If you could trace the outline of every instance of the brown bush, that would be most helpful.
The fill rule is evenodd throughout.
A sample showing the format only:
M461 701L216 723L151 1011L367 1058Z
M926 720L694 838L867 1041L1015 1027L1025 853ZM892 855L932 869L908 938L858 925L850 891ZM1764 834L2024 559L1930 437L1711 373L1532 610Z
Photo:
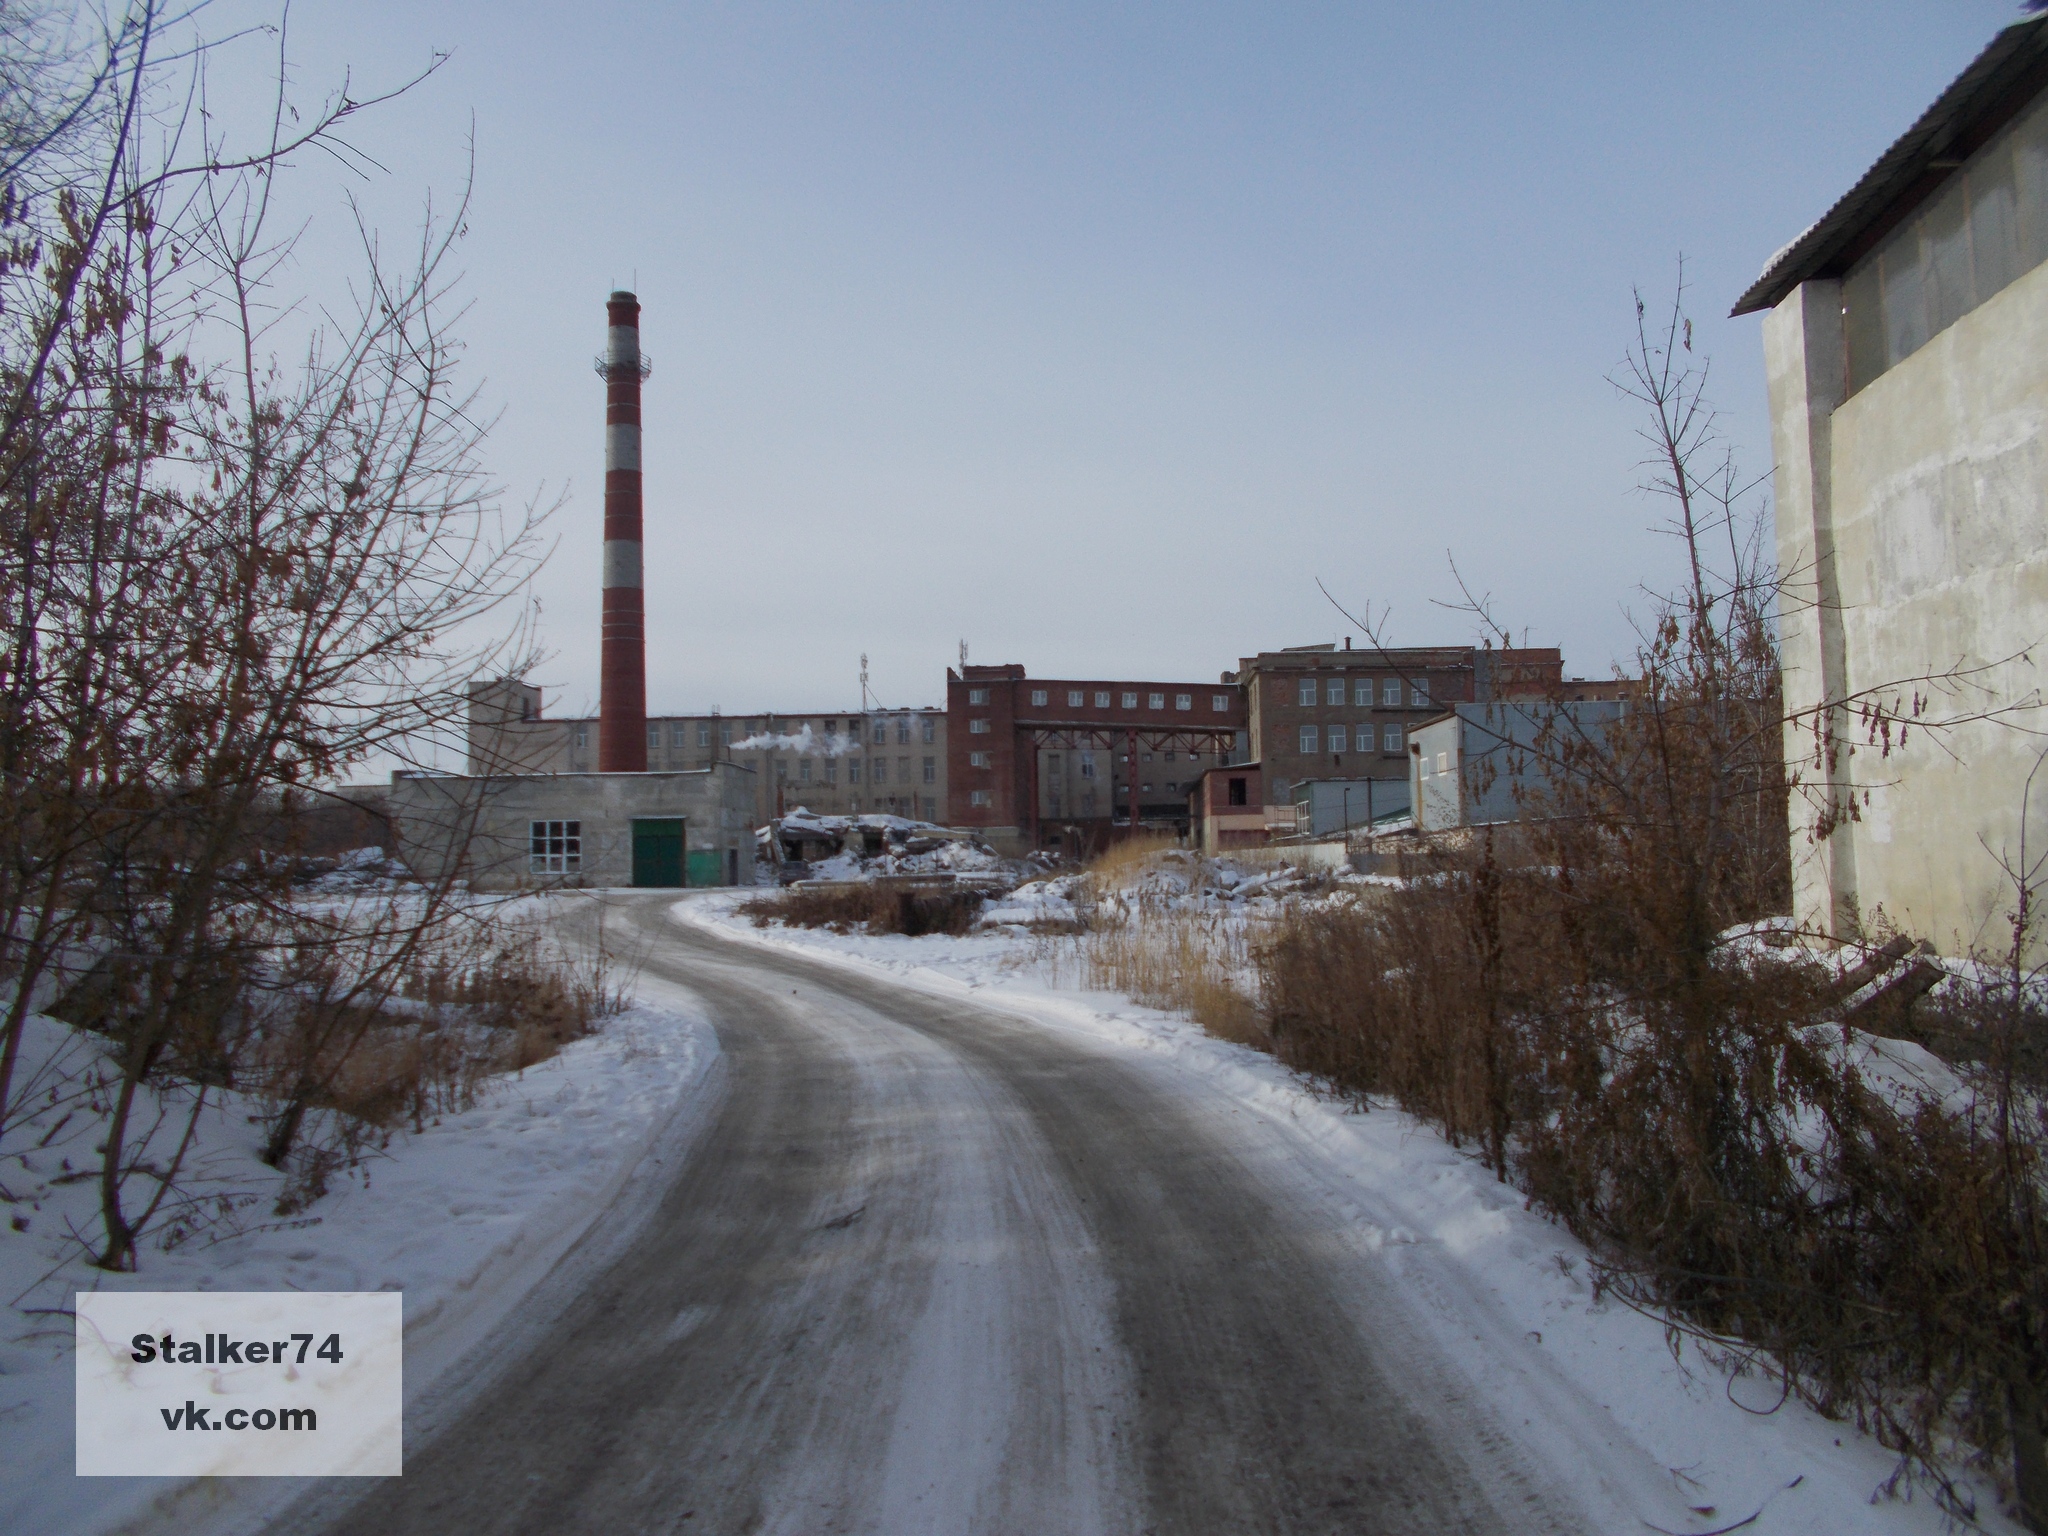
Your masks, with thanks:
M738 910L760 927L776 922L843 933L859 929L875 934L964 936L971 931L985 904L984 892L970 888L921 888L891 880L842 884L798 884L743 903Z
M2048 1269L2043 1268L2042 1129L2020 1084L2041 1029L2017 987L1944 1003L1948 1015L1974 1008L1970 1103L1894 1103L1873 1093L1844 1055L1829 972L1809 961L1746 962L1722 951L1690 954L1680 913L1619 856L1596 866L1501 869L1484 843L1470 854L1412 866L1407 890L1347 910L1294 913L1258 954L1267 1021L1282 1058L1362 1100L1383 1095L1469 1144L1594 1249L1604 1289L1675 1320L1675 1328L1773 1362L1788 1392L1870 1428L1958 1514L1964 1497L1941 1470L1941 1449L1959 1435L2003 1481L2012 1455L2024 1490L2048 1372Z

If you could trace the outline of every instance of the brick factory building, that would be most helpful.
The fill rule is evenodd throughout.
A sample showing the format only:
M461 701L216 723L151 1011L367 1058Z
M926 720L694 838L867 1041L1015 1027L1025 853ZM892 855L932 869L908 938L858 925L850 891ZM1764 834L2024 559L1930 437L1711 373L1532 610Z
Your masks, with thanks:
M999 846L1055 849L1079 857L1135 825L1187 832L1188 794L1203 769L1240 757L1244 749L1245 710L1242 690L1229 684L1028 678L1023 665L949 667L947 678L949 824L978 830Z

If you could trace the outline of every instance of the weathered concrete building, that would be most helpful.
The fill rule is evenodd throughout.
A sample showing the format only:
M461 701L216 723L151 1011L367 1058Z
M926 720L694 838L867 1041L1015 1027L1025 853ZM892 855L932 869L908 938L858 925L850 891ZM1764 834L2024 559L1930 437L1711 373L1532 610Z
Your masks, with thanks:
M750 770L754 826L802 806L825 816L881 812L934 822L946 816L949 774L946 713L934 708L856 712L663 715L644 719L647 767L661 771L701 770L726 761ZM578 773L592 770L599 722L591 717L547 717L540 688L513 679L474 683L469 696L468 751L470 773Z
M424 878L464 877L474 889L496 891L558 887L664 887L742 885L753 883L752 774L725 761L703 769L679 772L526 774L483 777L397 774L384 799L401 858Z
M1803 779L1792 805L1796 915L1818 932L1845 939L1882 918L1954 952L2006 945L2017 872L2048 854L2048 775L2038 779L2042 643L2048 636L2048 99L2048 18L2009 26L1834 207L1774 259L1734 312L1762 312L1773 425L1778 565L1788 589L1782 605L1788 763ZM1873 742L1866 712L1874 706L1892 718Z

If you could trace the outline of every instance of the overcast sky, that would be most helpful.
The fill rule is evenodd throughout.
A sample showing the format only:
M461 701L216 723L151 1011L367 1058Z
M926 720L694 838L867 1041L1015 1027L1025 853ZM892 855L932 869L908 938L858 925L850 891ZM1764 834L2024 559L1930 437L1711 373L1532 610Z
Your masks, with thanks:
M471 374L500 415L487 458L510 500L568 492L539 578L550 714L595 709L604 402L592 368L611 287L636 287L644 307L649 706L658 711L848 710L863 652L886 705L937 703L963 638L977 663L1023 662L1034 675L1209 679L1254 650L1335 639L1352 630L1315 588L1387 614L1394 644L1467 642L1447 555L1533 643L1563 646L1569 673L1601 676L1628 657L1642 589L1671 586L1677 557L1636 485L1635 417L1605 381L1630 338L1632 284L1667 300L1679 252L1728 431L1747 468L1769 470L1758 320L1723 317L1766 259L1841 194L2019 8L2012 0L1334 5L561 5L299 0L289 50L309 97L354 68L359 94L448 51L448 66L358 134L390 172L362 190L392 231L460 183L473 117L476 185L464 250ZM343 229L332 199L315 200L313 269Z

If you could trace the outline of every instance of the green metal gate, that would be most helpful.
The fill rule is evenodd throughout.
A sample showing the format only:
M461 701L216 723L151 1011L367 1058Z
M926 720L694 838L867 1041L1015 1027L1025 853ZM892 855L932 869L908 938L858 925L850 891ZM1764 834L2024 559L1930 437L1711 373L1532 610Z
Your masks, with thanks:
M632 867L632 884L636 887L671 888L684 886L684 819L635 819L632 825L633 850Z
M693 849L686 853L687 883L690 887L715 887L723 884L722 858L717 849Z

